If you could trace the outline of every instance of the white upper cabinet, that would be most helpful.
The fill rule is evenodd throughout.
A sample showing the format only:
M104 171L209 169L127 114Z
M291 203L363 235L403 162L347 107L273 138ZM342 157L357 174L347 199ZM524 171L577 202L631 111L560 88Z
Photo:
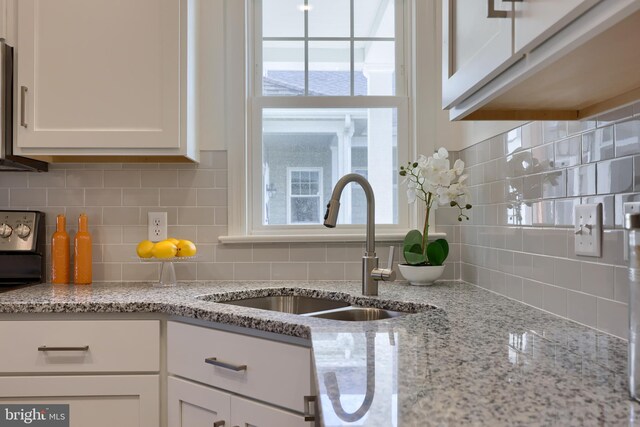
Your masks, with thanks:
M524 0L515 3L514 49L516 53L527 53L527 51L541 43L601 0Z
M451 120L574 120L585 119L640 99L640 51L637 47L637 41L640 37L640 0L513 0L509 2L496 0L443 0L443 108L448 109Z
M463 99L514 62L512 36L513 15L511 3L498 0L443 0L443 107L446 108Z
M16 107L17 150L24 155L193 155L186 138L186 86L187 6L185 0L20 0L17 5L17 60Z

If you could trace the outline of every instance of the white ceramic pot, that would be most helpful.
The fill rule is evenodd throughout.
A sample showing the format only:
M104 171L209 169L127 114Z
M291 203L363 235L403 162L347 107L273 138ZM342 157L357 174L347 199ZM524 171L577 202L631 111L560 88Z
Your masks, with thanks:
M402 276L412 284L417 286L432 285L434 281L440 278L444 272L445 266L414 266L406 264L399 264L399 268Z

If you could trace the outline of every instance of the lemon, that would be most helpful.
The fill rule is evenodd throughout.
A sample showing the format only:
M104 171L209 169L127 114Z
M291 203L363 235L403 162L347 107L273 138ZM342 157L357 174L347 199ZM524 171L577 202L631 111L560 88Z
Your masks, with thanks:
M154 247L154 243L148 240L142 240L138 245L136 250L137 254L140 258L150 258L153 256L152 251Z
M196 246L193 242L186 240L180 240L177 246L178 251L177 254L178 257L188 257L193 256L195 255L197 251Z
M180 240L175 238L171 238L171 237L165 240L172 242L175 245L177 246Z
M172 242L167 240L163 240L155 244L152 250L152 255L157 258L163 259L164 258L171 258L176 256L177 250L177 246Z

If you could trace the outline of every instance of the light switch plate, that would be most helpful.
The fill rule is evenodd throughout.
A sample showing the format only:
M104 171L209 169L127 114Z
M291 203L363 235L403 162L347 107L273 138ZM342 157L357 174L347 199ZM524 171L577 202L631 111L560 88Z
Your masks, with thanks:
M628 213L636 213L640 212L640 202L627 202L623 204L623 224L624 222L624 216ZM624 249L623 247L624 261L628 261L629 257L628 256L628 233L626 230L623 235L624 241Z
M596 204L585 204L576 206L574 219L575 228L574 232L575 238L575 254L583 256L601 257L602 245L602 233L603 229L602 222L602 203Z

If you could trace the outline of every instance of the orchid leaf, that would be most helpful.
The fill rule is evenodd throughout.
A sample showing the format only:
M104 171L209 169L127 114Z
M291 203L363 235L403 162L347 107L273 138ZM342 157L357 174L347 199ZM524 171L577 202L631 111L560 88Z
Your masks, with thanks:
M427 254L430 265L438 266L442 265L446 259L448 255L449 249L448 243L443 239L439 239L427 245Z
M410 230L405 237L403 244L403 251L404 257L407 263L411 265L417 265L426 263L427 259L422 247L422 234L417 230Z

